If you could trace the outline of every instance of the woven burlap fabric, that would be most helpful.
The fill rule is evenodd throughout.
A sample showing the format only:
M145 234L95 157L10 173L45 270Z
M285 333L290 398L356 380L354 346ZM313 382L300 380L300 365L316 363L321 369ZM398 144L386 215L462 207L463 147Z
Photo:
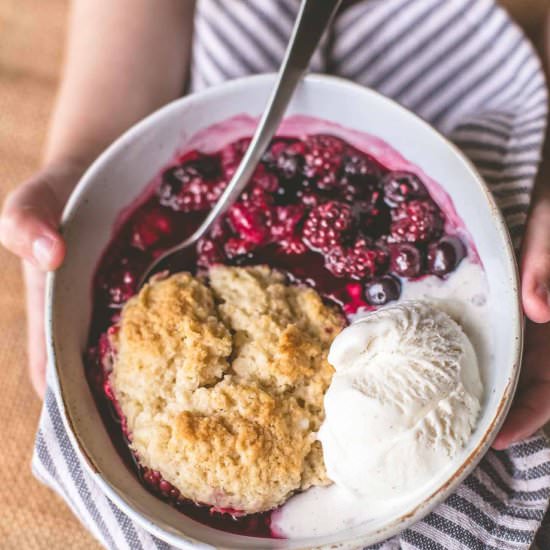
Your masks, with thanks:
M51 491L36 481L30 472L30 460L36 427L40 410L40 402L33 392L26 373L24 307L19 265L15 258L0 250L0 513L0 550L64 549L79 550L93 550L100 547L81 526L61 500ZM48 118L55 92L62 55L63 32L68 2L63 0L0 0L0 201L7 191L32 173L38 166Z
M29 464L40 405L32 390L26 374L24 308L19 263L0 249L0 473L0 550L69 549L74 550L99 548L58 497L31 477ZM11 188L32 174L39 164L40 154L59 73L68 0L0 0L0 202ZM522 16L527 29L534 33L548 0L506 0L513 13Z

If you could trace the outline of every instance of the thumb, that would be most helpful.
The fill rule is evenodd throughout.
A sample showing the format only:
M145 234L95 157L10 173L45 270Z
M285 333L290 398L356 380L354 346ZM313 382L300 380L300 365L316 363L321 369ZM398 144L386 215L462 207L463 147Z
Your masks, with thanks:
M534 322L541 323L550 322L550 192L545 190L544 194L540 192L529 218L523 245L522 262L522 300L525 313Z
M65 253L65 244L57 229L63 205L61 201L54 191L51 179L56 177L43 171L10 193L5 201L0 219L0 241L7 249L45 271L56 269L62 263Z

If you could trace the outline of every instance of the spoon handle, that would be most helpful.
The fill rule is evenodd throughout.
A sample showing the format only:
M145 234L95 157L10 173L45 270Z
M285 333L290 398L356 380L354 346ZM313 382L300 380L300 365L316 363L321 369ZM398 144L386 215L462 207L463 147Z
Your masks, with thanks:
M237 170L223 193L206 218L191 236L171 251L187 247L200 239L212 225L234 202L239 196L249 181L275 133L297 86L308 67L311 58L330 22L342 0L302 0L300 9L278 76L276 84L263 115L246 152Z

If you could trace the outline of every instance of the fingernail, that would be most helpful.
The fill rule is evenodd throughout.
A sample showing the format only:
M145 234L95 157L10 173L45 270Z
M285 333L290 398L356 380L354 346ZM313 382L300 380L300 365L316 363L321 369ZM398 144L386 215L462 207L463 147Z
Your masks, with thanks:
M35 259L38 263L43 269L48 269L51 263L52 257L52 251L54 247L54 241L51 237L45 236L41 236L34 241L32 247L33 255Z

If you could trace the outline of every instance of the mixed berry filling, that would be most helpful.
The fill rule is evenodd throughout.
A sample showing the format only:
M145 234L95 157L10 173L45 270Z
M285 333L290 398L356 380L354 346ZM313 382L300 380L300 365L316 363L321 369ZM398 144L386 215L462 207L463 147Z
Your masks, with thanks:
M173 269L200 272L217 263L232 265L267 264L286 273L289 281L311 285L327 300L339 305L348 316L360 309L373 309L400 298L402 282L430 275L444 277L455 269L467 252L465 244L454 234L446 233L446 217L419 177L414 173L390 171L371 156L332 135L313 135L302 139L276 137L258 166L248 186L239 199L190 253L176 259ZM128 449L129 434L108 382L113 360L107 333L116 329L121 307L136 291L141 275L154 258L192 232L219 198L245 152L250 139L241 139L210 155L194 150L177 157L173 165L164 170L157 185L119 226L97 269L93 287L94 311L87 362L87 373L108 429L120 453L148 489L197 520L225 530L259 536L271 536L268 513L241 517L235 510L214 510L187 501L157 472L142 468Z

